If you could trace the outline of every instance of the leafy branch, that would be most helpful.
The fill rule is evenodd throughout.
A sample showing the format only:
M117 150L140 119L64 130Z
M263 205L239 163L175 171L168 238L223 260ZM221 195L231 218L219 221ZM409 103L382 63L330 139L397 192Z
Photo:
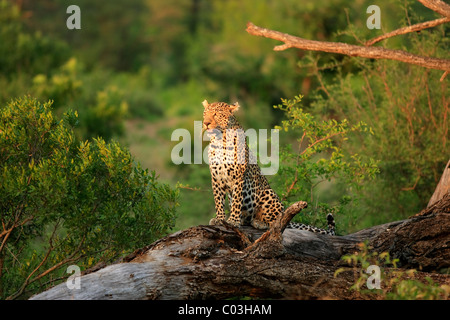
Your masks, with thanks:
M303 96L297 96L292 99L282 99L282 104L273 107L285 111L287 119L282 121L281 126L276 126L276 129L295 132L296 136L301 137L296 140L298 144L297 150L293 151L289 145L281 154L282 158L281 174L286 190L282 197L283 201L296 194L301 194L305 198L307 189L311 198L309 202L313 202L314 189L322 182L338 177L344 177L347 182L354 185L369 177L373 177L378 171L377 162L372 159L365 163L358 154L346 155L341 147L341 143L348 139L349 134L356 132L365 132L373 134L372 130L365 123L361 122L351 126L346 119L338 122L334 119L318 121L310 114L305 112L299 105ZM305 189L305 185L310 186Z
M304 111L300 105L302 96L298 95L291 99L282 99L282 104L273 107L285 111L286 119L274 128L287 132L292 132L294 136L299 137L294 144L298 146L295 151L290 143L280 153L280 170L276 180L280 181L285 191L281 195L281 201L293 201L309 199L310 209L317 214L328 212L341 213L346 205L353 199L345 189L349 190L353 187L358 189L364 180L373 178L379 172L378 162L373 159L364 159L356 153L350 154L345 151L342 145L352 134L357 132L373 134L372 129L362 122L352 125L346 120L338 121L334 119L324 120L318 120L311 114ZM344 189L339 188L338 193L342 193L338 206L325 203L317 202L320 194L318 187L322 182L338 179L347 185ZM309 223L316 222L302 221Z

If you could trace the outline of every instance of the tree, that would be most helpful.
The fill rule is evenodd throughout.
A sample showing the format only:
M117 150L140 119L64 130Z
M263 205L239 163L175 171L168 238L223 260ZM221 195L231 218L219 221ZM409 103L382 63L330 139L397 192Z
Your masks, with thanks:
M25 97L12 101L0 111L0 296L7 299L13 299L42 289L58 281L65 273L64 267L73 263L84 269L101 262L110 262L138 247L150 242L164 235L174 224L177 192L169 187L158 182L154 172L150 173L135 163L130 153L116 142L107 143L100 138L89 141L79 141L72 130L78 121L78 115L74 112L67 112L60 121L53 115L50 102L42 104L34 98Z

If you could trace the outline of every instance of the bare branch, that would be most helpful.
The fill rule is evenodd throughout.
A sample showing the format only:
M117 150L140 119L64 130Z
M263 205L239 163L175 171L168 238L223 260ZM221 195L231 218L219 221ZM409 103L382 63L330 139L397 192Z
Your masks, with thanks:
M431 207L437 202L442 199L445 195L450 193L450 160L449 160L446 165L444 169L443 173L437 186L433 194L428 203L427 208L427 209Z
M282 236L283 232L288 224L293 218L295 215L308 206L307 202L303 201L298 201L290 206L281 214L277 218L272 224L268 231L267 231L258 239L251 245L246 248L245 251L252 255L262 257L276 256L284 253L284 248L282 242L283 238Z
M444 23L450 22L450 18L446 17L443 18L440 18L435 20L424 22L398 29L388 33L384 34L372 39L365 42L366 47L367 46L371 46L376 43L378 42L395 36L418 31L425 29L434 27L440 25Z
M273 49L278 50L293 47L304 50L318 51L348 55L374 59L387 59L399 61L424 67L434 69L446 71L450 71L450 60L416 55L400 50L387 49L379 47L366 47L355 45L351 45L339 42L329 42L309 40L294 36L284 33L264 28L259 27L248 21L247 26L247 32L252 35L265 37L281 41L286 45L277 46Z

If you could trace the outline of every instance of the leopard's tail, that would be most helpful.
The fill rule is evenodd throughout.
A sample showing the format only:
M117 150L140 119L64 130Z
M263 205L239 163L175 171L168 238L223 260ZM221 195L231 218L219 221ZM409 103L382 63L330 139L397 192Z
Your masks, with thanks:
M335 223L334 216L330 213L328 213L327 216L328 234L333 235L335 235Z
M291 222L287 225L287 228L303 230L305 230L316 233L326 234L331 235L335 235L335 223L334 216L330 213L328 213L327 218L328 229L317 228L317 227L312 226L299 223Z

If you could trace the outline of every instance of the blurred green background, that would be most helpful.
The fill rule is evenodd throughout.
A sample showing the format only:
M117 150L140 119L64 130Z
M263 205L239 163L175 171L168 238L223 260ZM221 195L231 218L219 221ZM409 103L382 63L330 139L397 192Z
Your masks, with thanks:
M193 132L195 120L202 120L202 100L232 102L239 101L241 108L237 116L245 128L268 129L281 124L287 114L273 106L281 103L281 99L302 95L301 108L315 117L317 121L334 119L340 121L347 119L352 126L363 120L374 134L356 133L339 147L349 154L358 154L368 159L378 160L379 173L354 185L336 175L320 181L310 181L311 187L306 193L289 194L285 201L308 200L314 204L298 220L321 224L314 214L318 208L336 213L338 234L344 234L365 227L410 216L425 207L450 156L448 125L449 94L448 78L440 83L441 72L389 61L375 61L322 53L311 53L295 49L273 52L276 41L249 35L245 30L247 22L310 39L357 44L381 34L403 26L435 18L436 14L414 1L376 1L381 10L381 30L366 28L367 8L374 1L352 0L226 0L183 0L75 1L81 10L81 30L68 30L66 8L73 3L66 0L0 0L0 106L14 98L28 94L42 101L52 99L55 112L61 114L69 109L76 110L81 118L77 134L84 139L100 136L106 140L115 139L126 145L143 168L155 170L160 180L181 189L175 230L206 223L215 213L208 166L204 164L174 165L170 159L171 150L177 143L170 140L173 129L184 128ZM418 54L449 58L448 24L433 29L385 40L381 45ZM280 196L285 195L289 169L267 178ZM296 148L301 129L280 133L280 145ZM325 152L315 155L315 159L331 157Z

